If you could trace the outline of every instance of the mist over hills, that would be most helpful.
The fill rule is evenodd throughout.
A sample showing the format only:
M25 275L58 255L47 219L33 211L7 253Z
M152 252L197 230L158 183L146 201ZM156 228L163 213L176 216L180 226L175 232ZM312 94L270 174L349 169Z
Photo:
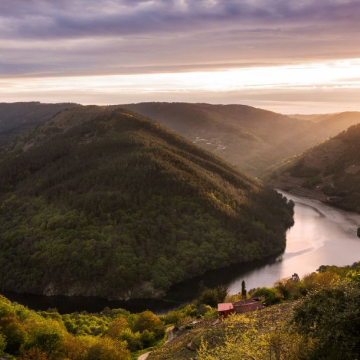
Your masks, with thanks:
M247 173L257 176L263 176L269 167L289 157L300 153L334 135L352 125L360 122L360 113L358 112L324 115L319 118L314 115L299 119L264 110L242 105L222 105L175 103L142 103L123 105L127 108L149 117L178 132L197 144L208 150L214 152Z
M76 104L70 103L48 104L37 102L18 102L16 103L0 103L0 146L9 141L42 123L46 121L56 114L65 109L76 106Z
M159 296L173 284L204 272L238 262L245 262L281 252L285 246L285 230L292 222L292 206L283 197L260 182L239 172L219 158L207 152L151 120L125 109L112 110L108 108L92 106L84 107L80 106L66 110L9 144L0 158L0 227L0 283L1 289L38 294L90 295L114 298L129 298Z
M184 136L197 145L218 155L243 171L255 176L260 177L272 170L273 166L291 156L301 153L346 129L350 126L360 122L360 112L347 112L336 114L310 115L295 115L287 116L272 112L243 105L220 105L181 103L145 103L111 106L110 109L114 109L124 107L153 119ZM43 104L34 102L26 103L0 104L0 146L10 140L49 119L60 111L64 109L76 106L76 104Z
M317 146L307 151L301 155L289 160L275 172L272 174L270 184L275 187L287 190L300 195L311 196L330 203L348 210L360 212L360 124L351 127L347 130ZM330 117L330 124L333 124L334 117ZM354 116L350 113L349 117Z

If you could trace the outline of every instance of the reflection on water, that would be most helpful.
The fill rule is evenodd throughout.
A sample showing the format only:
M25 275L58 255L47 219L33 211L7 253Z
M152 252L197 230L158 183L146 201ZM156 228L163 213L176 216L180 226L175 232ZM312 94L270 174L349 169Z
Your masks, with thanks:
M297 273L300 277L315 270L321 265L348 265L360 260L360 240L356 235L360 220L360 215L347 213L313 200L297 197L287 193L281 192L295 202L295 225L287 232L287 244L285 252L279 257L270 258L265 261L257 262L245 265L236 265L223 269L209 272L202 276L180 284L173 286L165 299L153 300L144 299L128 301L109 301L105 299L78 297L49 297L29 295L5 294L10 299L26 305L33 309L44 310L51 308L56 308L62 313L66 313L85 310L89 312L98 312L106 307L115 308L124 308L135 312L150 309L157 313L163 313L191 300L197 296L199 288L202 284L209 287L221 284L227 285L231 293L238 293L241 289L241 282L245 279L247 289L262 286L270 286L278 279Z
M229 288L231 292L237 292L241 287L241 277L246 281L248 289L260 286L270 286L278 279L291 276L295 272L301 277L306 274L314 271L321 265L337 265L339 266L348 265L360 260L360 240L357 236L357 229L359 222L360 216L356 214L351 214L309 199L297 197L288 193L283 192L284 195L295 202L295 225L287 232L287 244L285 252L277 262L273 264L268 264L258 269L240 275L240 277L229 284Z

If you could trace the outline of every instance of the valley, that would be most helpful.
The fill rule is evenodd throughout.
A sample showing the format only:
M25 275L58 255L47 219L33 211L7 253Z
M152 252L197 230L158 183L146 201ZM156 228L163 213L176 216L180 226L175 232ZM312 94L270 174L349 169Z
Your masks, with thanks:
M237 171L234 167L149 119L128 110L93 106L80 106L66 110L7 145L0 161L1 206L0 211L0 262L2 270L0 277L0 290L43 295L96 296L114 299L158 298L165 294L171 285L212 270L236 263L245 263L281 253L285 247L285 231L292 224L293 204L259 181Z
M360 212L360 159L359 155L360 147L360 125L354 125L345 131L296 157L283 162L284 163L268 177L269 183L272 186L289 191L297 195L314 198L347 210Z
M56 308L63 314L79 311L98 312L107 307L112 309L123 308L133 312L138 312L149 309L158 314L163 314L191 301L197 297L201 286L214 287L221 285L226 285L231 293L238 293L241 288L241 283L244 279L249 289L256 287L270 286L279 279L288 277L297 272L301 277L316 270L321 264L328 264L343 266L357 261L360 250L360 240L357 236L357 227L360 222L360 214L347 212L335 208L324 204L318 201L296 196L289 193L283 192L286 197L295 202L294 225L287 231L285 251L280 255L252 263L234 265L222 269L210 271L203 275L172 286L168 291L166 297L158 299L137 299L126 301L110 301L105 299L89 297L68 297L23 295L12 293L4 293L8 298L28 306L36 310L45 310L49 308Z

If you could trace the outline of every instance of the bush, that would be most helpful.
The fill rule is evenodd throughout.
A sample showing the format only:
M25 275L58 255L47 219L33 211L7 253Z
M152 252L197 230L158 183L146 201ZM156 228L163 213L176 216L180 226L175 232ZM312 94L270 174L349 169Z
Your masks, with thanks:
M280 302L282 297L281 296L281 295L277 290L273 288L261 287L262 288L258 288L252 293L252 297L264 297L265 303L267 306L276 304Z
M346 281L329 288L324 287L310 294L298 304L294 311L294 315L293 320L298 333L312 336L315 340L315 347L310 358L315 360L352 360L360 358L360 283Z
M130 330L132 329L125 329L120 336L120 339L127 342L129 350L131 351L135 351L143 348L141 336L142 335L138 332L135 333Z
M0 356L4 354L4 350L5 350L7 344L5 338L1 333L0 335Z
M90 348L87 356L87 360L129 360L129 352L126 347L126 343L122 342L118 342L113 340L109 338L97 338L94 344Z
M198 304L200 305L201 304L208 305L214 308L217 308L218 303L222 303L226 297L228 293L227 287L220 285L214 288L207 288L203 290L198 299Z
M145 311L135 316L136 317L132 327L132 328L134 332L138 332L136 331L142 332L146 330L158 333L163 334L164 328L164 324L155 314L150 311Z

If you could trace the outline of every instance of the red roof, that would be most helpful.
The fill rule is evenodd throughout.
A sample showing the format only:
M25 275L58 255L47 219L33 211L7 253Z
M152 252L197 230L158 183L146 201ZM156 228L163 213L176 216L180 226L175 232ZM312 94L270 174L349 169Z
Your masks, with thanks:
M231 303L221 303L219 304L218 305L218 309L219 313L221 311L226 311L233 310L233 304Z

